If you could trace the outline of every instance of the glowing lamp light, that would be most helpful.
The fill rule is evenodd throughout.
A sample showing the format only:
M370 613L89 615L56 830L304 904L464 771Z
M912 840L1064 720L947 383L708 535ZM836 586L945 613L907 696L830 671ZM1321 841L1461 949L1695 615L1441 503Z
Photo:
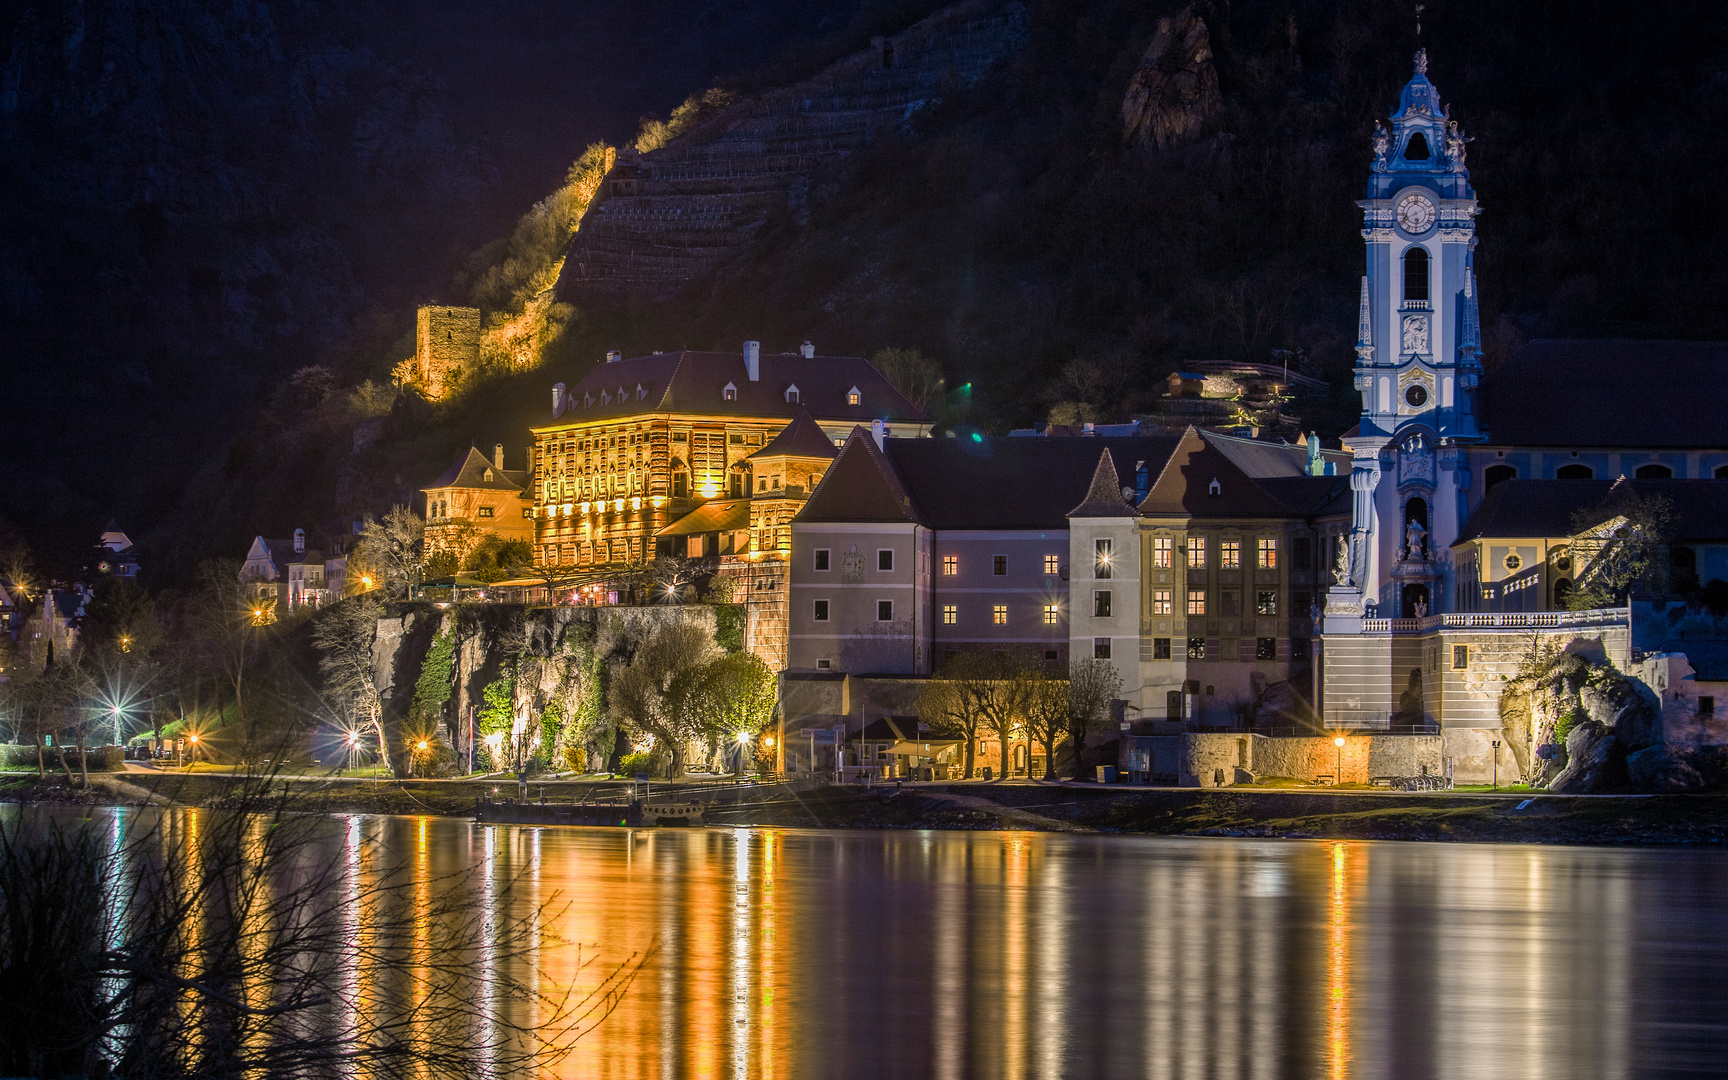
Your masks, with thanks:
M773 736L765 736L763 742L765 747L772 747L775 741Z
M1334 739L1334 743L1335 747L1342 748L1345 741L1342 737L1338 737Z
M190 741L195 744L199 741L199 736L194 733L189 736Z
M423 750L427 749L427 742L423 740L418 743L418 749Z

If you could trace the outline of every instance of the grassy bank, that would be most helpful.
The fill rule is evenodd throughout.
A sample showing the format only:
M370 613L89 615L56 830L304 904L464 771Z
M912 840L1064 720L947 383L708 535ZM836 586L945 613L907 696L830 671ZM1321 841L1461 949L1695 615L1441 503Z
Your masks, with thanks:
M794 794L766 795L760 801L710 809L709 824L833 828L934 829L1021 829L1138 834L1581 844L1720 844L1728 841L1728 795L1596 797L1534 796L1511 797L1465 793L1407 794L1235 789L1219 791L1027 784L957 784L875 789L826 788ZM516 785L494 781L385 781L277 778L266 782L286 809L308 812L467 816L483 793L514 796ZM129 773L93 780L88 789L59 778L10 777L0 780L0 799L93 805L143 802L146 795L181 805L217 808L234 803L240 780L228 774ZM577 798L597 786L589 781L529 785L530 797L559 801Z

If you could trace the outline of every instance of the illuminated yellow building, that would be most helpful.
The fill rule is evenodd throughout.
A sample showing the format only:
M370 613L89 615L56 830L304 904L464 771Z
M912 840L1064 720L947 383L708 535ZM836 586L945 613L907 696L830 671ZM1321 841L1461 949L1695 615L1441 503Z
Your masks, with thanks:
M533 502L528 486L528 470L505 470L503 445L498 445L491 460L472 447L438 479L422 489L426 502L425 550L428 555L449 550L463 557L484 534L493 533L505 540L534 541Z
M926 435L930 420L861 358L819 357L808 343L796 353L762 354L756 342L746 342L740 353L682 351L625 359L613 353L572 388L554 386L552 422L534 428L533 514L536 560L543 565L624 572L655 557L657 537L668 526L708 503L716 527L699 529L701 554L742 556L750 550L749 534L759 515L738 513L755 476L771 481L772 474L742 463L767 448L803 410L810 419L799 438L801 446L816 433L833 443L859 425L884 424L894 436ZM782 485L807 474L775 457ZM778 529L766 504L761 527Z

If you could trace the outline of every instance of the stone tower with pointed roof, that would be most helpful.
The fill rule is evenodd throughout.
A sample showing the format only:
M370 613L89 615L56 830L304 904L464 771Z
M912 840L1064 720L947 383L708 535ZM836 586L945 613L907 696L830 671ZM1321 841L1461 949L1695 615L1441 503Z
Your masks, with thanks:
M1448 569L1430 547L1410 551L1405 538L1414 522L1424 534L1457 535L1468 481L1464 447L1481 440L1475 400L1480 374L1480 333L1473 265L1477 203L1465 163L1467 142L1428 77L1427 53L1422 49L1388 126L1377 123L1373 140L1374 157L1361 206L1367 259L1359 295L1356 386L1363 396L1360 426L1346 441L1355 454L1352 482L1356 507L1350 547L1351 576L1365 603L1387 616L1402 606L1436 610L1450 591Z
M1085 498L1068 512L1070 585L1070 658L1108 660L1117 668L1127 700L1137 700L1141 676L1138 647L1141 627L1140 546L1136 507L1129 500L1137 494L1132 487L1125 492L1111 450L1102 450Z

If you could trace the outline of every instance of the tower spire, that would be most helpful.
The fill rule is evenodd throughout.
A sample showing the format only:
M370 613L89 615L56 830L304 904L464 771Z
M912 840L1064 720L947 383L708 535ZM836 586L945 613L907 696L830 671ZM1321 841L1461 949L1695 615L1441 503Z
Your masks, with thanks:
M1365 274L1361 279L1359 307L1359 327L1356 351L1360 363L1372 363L1374 350L1373 343L1369 283L1369 278Z
M1472 259L1466 266L1464 289L1464 305L1460 338L1459 351L1466 362L1479 358L1481 350L1481 339L1479 311L1473 263Z

